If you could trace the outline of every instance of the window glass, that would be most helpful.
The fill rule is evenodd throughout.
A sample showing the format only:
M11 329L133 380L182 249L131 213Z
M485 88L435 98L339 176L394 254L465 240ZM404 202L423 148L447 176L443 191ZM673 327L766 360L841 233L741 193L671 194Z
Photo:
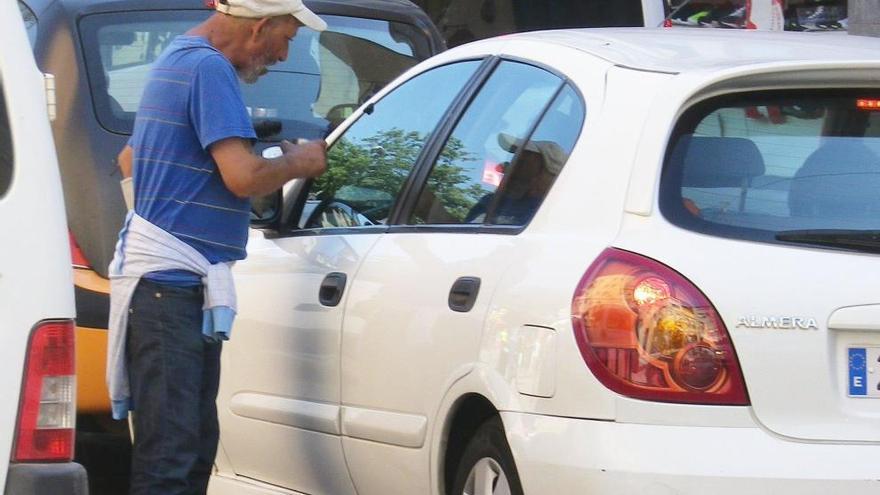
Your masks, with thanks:
M566 162L576 142L585 117L584 108L580 98L573 88L566 86L560 93L541 121L528 142L523 147L518 143L513 144L519 153L510 170L509 176L499 192L497 202L487 206L488 214L488 223L502 225L523 225L529 222L546 196Z
M20 1L18 3L23 21L26 29L32 50L35 45L38 25L37 19L33 11L26 5Z
M2 86L0 86L0 198L7 193L12 179L13 169L13 149L10 129L6 111L5 100Z
M757 93L713 100L690 111L679 126L664 168L660 205L666 215L682 226L719 235L775 241L785 239L791 232L810 230L880 230L880 145L880 91L862 91Z
M243 98L258 128L281 129L271 135L263 134L264 138L322 138L357 107L400 73L431 55L423 33L411 25L379 20L326 15L328 29L321 33L306 29L300 30L292 42L287 60L271 67L255 84L242 84ZM115 132L130 134L150 66L174 38L208 17L210 10L179 11L171 15L167 12L129 12L86 16L81 23L93 96L102 125ZM259 126L268 121L276 125Z
M418 76L399 87L375 104L372 113L364 115L339 138L328 152L328 170L313 182L301 219L301 227L312 228L353 227L385 224L392 207L424 145L457 95L478 68L480 61L468 61L436 68Z
M441 224L484 223L486 209L516 153L518 144L524 140L562 83L560 78L542 69L520 63L505 61L499 65L459 121L434 165L410 219L412 224Z

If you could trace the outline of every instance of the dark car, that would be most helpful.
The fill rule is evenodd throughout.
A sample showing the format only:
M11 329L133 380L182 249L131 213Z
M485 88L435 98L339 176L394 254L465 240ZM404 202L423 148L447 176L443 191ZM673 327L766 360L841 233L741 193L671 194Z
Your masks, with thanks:
M109 402L104 381L109 284L106 272L125 213L115 157L128 140L150 66L172 39L213 14L200 0L19 0L38 66L44 72L54 74L57 87L57 120L52 124L63 184L74 263L77 315L77 337L78 409L80 416L109 417ZM258 150L286 138L320 139L364 101L406 69L446 48L441 36L427 15L409 0L306 0L306 4L328 22L328 30L320 33L303 28L292 42L288 61L277 64L255 84L242 86L244 98L261 139Z

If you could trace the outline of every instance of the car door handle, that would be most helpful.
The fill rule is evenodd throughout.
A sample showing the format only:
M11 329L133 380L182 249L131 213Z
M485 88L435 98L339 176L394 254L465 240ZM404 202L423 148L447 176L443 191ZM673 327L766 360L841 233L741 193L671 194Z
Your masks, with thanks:
M479 292L481 280L476 277L460 277L453 284L449 294L448 303L450 309L457 312L467 312L471 310L474 305Z
M322 305L333 307L338 305L341 300L346 284L347 278L346 274L338 272L333 272L326 275L320 286L319 293L319 300Z

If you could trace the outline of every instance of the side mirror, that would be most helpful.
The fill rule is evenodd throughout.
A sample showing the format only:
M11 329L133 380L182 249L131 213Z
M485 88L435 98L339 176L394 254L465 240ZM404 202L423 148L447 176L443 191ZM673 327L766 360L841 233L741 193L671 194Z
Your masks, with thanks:
M280 189L267 195L252 198L251 203L250 221L251 227L258 228L277 228L281 218L282 192ZM273 146L263 150L261 155L265 158L270 159L283 155L280 146Z
M280 189L267 195L256 197L251 199L250 223L251 227L258 228L275 228L279 222L281 216L282 194Z

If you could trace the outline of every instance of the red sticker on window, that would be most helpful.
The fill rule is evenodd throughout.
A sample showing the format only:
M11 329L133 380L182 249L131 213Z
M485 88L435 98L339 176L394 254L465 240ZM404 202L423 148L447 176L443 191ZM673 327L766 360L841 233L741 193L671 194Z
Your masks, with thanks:
M504 175L504 165L487 159L484 162L484 167L482 177L482 182L496 187L500 186L502 180Z

